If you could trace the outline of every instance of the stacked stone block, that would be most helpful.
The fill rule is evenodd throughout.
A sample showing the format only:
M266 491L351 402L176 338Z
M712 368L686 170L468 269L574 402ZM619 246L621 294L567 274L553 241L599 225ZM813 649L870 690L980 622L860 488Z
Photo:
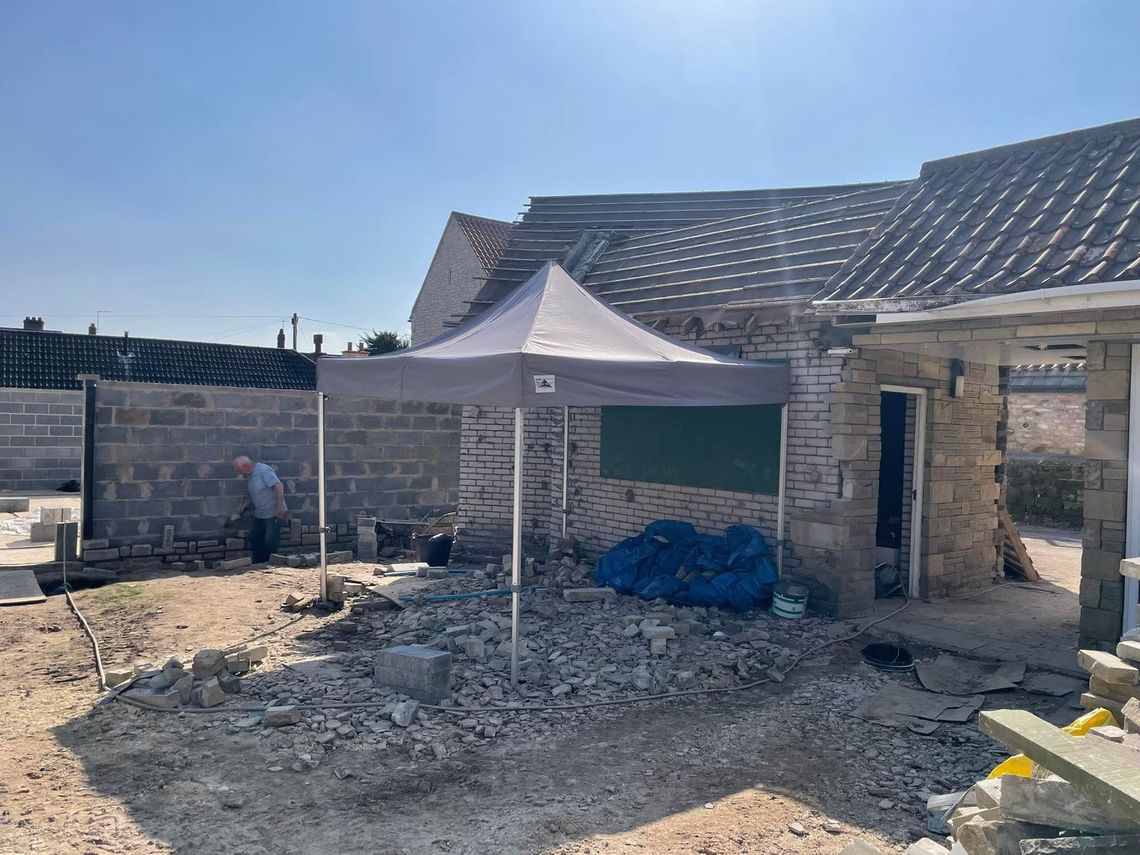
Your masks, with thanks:
M222 526L246 493L246 483L233 473L231 462L243 452L273 465L284 484L292 522L282 543L300 548L318 543L316 395L291 391L172 386L102 382L98 386L96 416L93 539L108 541L107 549L162 549L165 527L174 526L174 561L207 552L210 558L246 550L245 538L228 536ZM416 518L454 506L458 499L459 410L448 405L331 397L326 404L326 475L328 523L335 526L334 542L343 549L355 546L357 518L363 511L390 518Z
M1084 506L1084 529L1080 594L1080 647L1107 649L1119 638L1123 606L1123 580L1119 573L1119 562L1125 555L1125 530L1130 372L1131 363L1129 342L1091 342L1088 348L1088 387L1086 411L1086 450Z
M376 527L377 521L375 517L359 516L356 522L356 532L357 538L356 547L358 560L364 562L375 562L378 558L378 540Z
M37 491L54 490L64 482L80 479L83 427L83 393L78 391L23 389L0 389L0 491Z

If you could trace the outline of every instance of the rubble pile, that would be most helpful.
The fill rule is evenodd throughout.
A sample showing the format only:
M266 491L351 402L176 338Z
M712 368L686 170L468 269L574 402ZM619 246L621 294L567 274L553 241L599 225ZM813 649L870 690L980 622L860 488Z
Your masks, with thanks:
M1032 755L1045 761L1038 763L1023 755L1013 757L967 790L931 799L928 807L931 828L947 833L945 846L929 852L952 852L967 855L1055 855L1072 852L1093 853L1140 852L1140 793L1133 782L1140 776L1140 701L1131 699L1118 719L1124 728L1095 722L1113 718L1107 710L1096 710L1062 731L1026 712L1005 710L981 714L982 730L1013 745L1028 745Z
M189 666L172 657L158 670L146 666L121 669L111 669L105 672L107 687L112 688L130 682L130 686L122 692L122 696L153 708L172 709L188 706L207 708L220 706L228 696L242 692L242 676L247 674L269 653L266 645L243 647L227 651L213 648L198 651Z

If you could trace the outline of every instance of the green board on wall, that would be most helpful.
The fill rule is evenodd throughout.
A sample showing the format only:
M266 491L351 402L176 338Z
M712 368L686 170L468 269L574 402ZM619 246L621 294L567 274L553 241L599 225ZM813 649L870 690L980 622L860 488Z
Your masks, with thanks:
M779 405L756 406L688 407L603 407L601 415L601 476L606 478L776 495L779 484L781 409Z

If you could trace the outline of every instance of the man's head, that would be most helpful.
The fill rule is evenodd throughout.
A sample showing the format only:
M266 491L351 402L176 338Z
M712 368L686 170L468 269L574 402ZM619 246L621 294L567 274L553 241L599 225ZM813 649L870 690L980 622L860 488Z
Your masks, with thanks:
M254 468L254 464L250 457L242 455L234 459L233 464L234 470L243 476L249 476L252 472Z

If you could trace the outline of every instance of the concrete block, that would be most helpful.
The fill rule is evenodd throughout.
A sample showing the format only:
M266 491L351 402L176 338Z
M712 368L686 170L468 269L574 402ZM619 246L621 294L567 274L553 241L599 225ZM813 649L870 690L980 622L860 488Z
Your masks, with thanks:
M238 569L244 567L252 566L252 558L247 556L246 557L236 558L220 562L219 569L224 570L229 570Z
M9 496L0 496L0 513L26 513L29 509L30 501L27 497Z
M449 652L418 646L402 645L381 651L377 658L373 673L375 682L427 703L438 703L450 696L452 656Z
M565 589L563 593L564 600L569 603L594 602L599 601L616 599L617 593L612 587L597 587L595 588L587 588Z
M663 637L654 637L650 639L650 654L656 656L662 656L667 654L667 639Z
M676 638L676 630L671 626L655 626L642 629L641 633L643 637L649 640L653 640L660 639L664 640Z
M97 549L85 551L83 556L84 560L89 562L116 561L120 559L120 553L118 548L111 548L107 549Z
M30 533L29 538L31 542L40 543L54 542L56 523L33 522L30 527Z

